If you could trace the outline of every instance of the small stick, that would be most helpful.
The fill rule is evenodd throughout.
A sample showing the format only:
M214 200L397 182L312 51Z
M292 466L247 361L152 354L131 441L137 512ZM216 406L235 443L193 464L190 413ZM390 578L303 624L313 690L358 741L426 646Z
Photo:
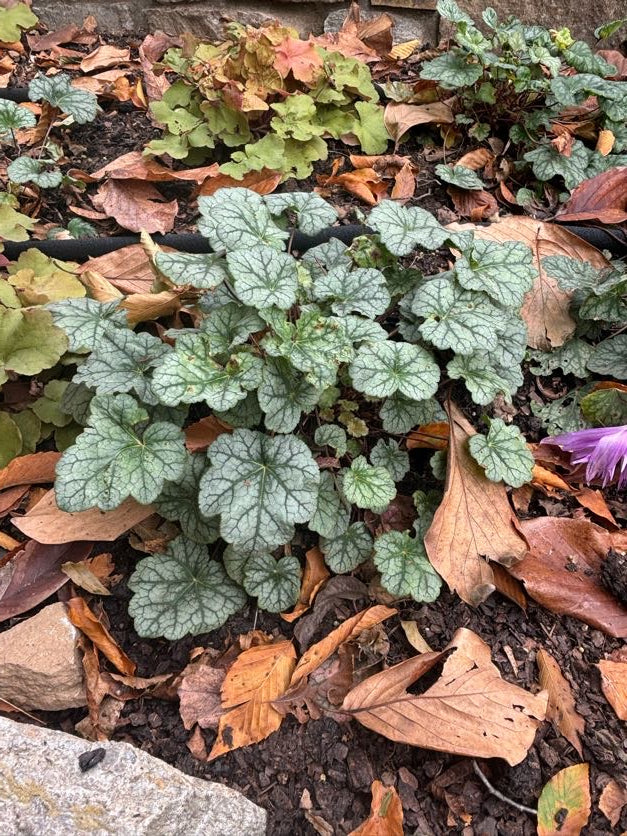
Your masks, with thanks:
M480 779L486 788L497 798L507 804L523 812L525 812L537 818L537 810L521 804L508 797L503 794L492 785L480 768L476 760L472 759L473 770Z

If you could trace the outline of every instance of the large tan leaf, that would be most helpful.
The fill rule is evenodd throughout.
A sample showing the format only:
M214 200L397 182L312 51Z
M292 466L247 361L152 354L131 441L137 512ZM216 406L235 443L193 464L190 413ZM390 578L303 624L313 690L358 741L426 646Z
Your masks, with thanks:
M485 557L507 566L523 558L527 550L527 544L508 501L505 485L487 480L483 470L472 458L468 450L468 438L476 433L458 409L452 403L449 408L450 430L447 477L444 496L424 541L430 561L452 590L456 591L465 602L476 606L486 599L495 588L493 573Z
M454 115L449 105L443 102L435 102L418 105L392 102L387 104L384 113L384 119L385 125L392 139L397 142L411 127L422 124L449 124L454 122Z
M587 261L597 268L609 268L609 263L599 251L569 231L555 224L544 222L521 216L512 216L485 227L451 225L460 229L472 229L478 238L500 242L513 240L525 243L533 252L535 265L539 274L532 289L526 295L522 312L528 331L528 345L534 348L546 350L562 345L574 332L575 324L569 312L571 294L561 290L557 282L541 268L541 260L549 256L560 255Z
M165 201L163 196L151 183L141 180L116 180L110 179L99 187L97 193L92 197L92 202L96 208L115 220L123 228L135 232L166 233L172 230L178 210L177 200Z
M38 484L53 482L55 477L55 468L61 454L52 452L41 452L20 456L14 459L5 467L0 470L0 490L14 486Z
M612 706L619 719L627 722L627 662L622 661L602 660L597 665L601 674L601 683L603 692L608 701Z
M114 288L125 293L136 293L149 292L154 282L155 276L149 257L141 244L134 244L96 258L90 259L80 268L81 272L90 271L97 273L108 281Z
M61 544L81 540L112 541L152 514L155 510L150 506L143 506L130 498L126 500L116 509L103 512L96 508L74 513L61 511L56 504L54 490L50 490L44 496L25 516L12 518L13 525L29 537L46 544Z
M569 684L563 675L555 659L545 649L539 649L537 656L537 662L539 670L539 680L541 688L548 692L548 704L547 717L558 731L570 742L580 757L584 757L580 737L586 728L583 718L577 713L572 692Z
M237 748L261 741L279 728L283 718L270 703L286 691L294 668L296 656L292 642L280 641L276 643L252 647L240 654L228 671L222 687L222 707L229 710L220 717L217 737L208 759L214 759Z
M397 742L458 755L487 758L495 757L504 758L511 766L521 762L532 744L539 723L546 715L547 693L534 695L502 679L498 670L492 663L489 646L470 630L461 627L444 651L419 655L366 679L350 692L344 700L343 709L368 728ZM446 658L440 678L423 694L413 695L406 689L436 664Z
M613 224L622 223L627 220L627 166L622 166L605 171L583 182L573 190L568 201L557 215L556 220L563 222L575 222L595 220L605 224Z
M215 177L219 172L219 163L197 168L188 168L176 171L167 167L160 162L153 158L146 157L139 151L131 151L117 158L89 175L88 181L93 182L101 179L106 176L112 179L134 179L152 182L165 182L188 181L200 184L208 177Z
M372 798L370 816L357 828L351 832L348 836L403 836L403 812L400 797L393 786L384 786L381 781L375 780L371 786Z
M589 765L581 763L564 769L552 777L543 789L538 802L538 836L579 836L588 821L591 810L591 802L589 782Z

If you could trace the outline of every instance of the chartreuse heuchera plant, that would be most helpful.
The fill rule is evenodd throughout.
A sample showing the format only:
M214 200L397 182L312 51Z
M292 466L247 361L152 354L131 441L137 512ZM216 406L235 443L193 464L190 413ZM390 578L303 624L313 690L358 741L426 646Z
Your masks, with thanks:
M162 100L151 105L152 114L165 128L164 136L147 144L147 153L162 154L194 162L218 146L230 154L230 160L221 167L222 172L239 180L249 172L267 169L304 179L313 171L313 162L327 158L327 139L347 137L367 154L379 154L385 152L389 138L383 119L383 110L367 64L299 38L296 30L276 24L255 28L232 23L226 28L228 38L223 44L198 43L192 50L173 48L166 53L161 65L180 76L166 92Z
M85 428L58 463L56 489L58 505L68 511L115 508L129 496L155 507L166 519L178 521L182 532L163 553L142 559L129 583L135 594L130 606L139 634L173 638L218 627L253 594L262 608L281 612L297 602L302 567L290 544L319 544L331 570L346 573L372 557L386 588L395 595L428 602L438 597L441 581L427 559L422 540L436 505L430 492L414 493L418 519L413 532L387 531L373 540L373 519L387 511L402 482L405 493L421 486L411 474L403 436L415 426L443 415L436 396L443 381L462 380L477 405L487 405L499 394L508 399L522 382L520 367L527 341L520 312L523 297L535 278L530 250L518 243L490 244L444 228L426 211L385 201L371 211L368 222L377 235L357 240L350 248L334 238L296 258L290 251L290 223L311 235L335 222L335 210L315 193L296 193L265 196L236 187L200 199L201 229L214 253L157 252L154 263L162 279L198 289L197 326L166 331L166 342L150 333L132 331L116 302L100 303L83 297L50 305L56 324L68 333L71 351L85 354L67 395L82 412ZM519 431L497 419L469 448L489 478L519 485L531 478L532 458ZM211 412L234 427L211 443L206 454L188 454L184 442L184 424ZM449 246L456 255L453 267L432 277L402 265L398 257Z

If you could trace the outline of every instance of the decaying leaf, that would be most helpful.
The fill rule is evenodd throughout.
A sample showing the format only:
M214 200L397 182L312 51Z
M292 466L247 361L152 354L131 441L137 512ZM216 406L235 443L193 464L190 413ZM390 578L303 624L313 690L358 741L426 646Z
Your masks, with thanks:
M318 591L329 577L330 573L325 564L323 554L317 546L305 552L306 563L303 574L299 599L296 605L291 613L285 613L281 614L282 619L290 623L294 621L310 608Z
M612 706L617 715L620 720L627 721L627 662L623 661L615 661L607 659L599 661L598 665L601 675L601 683L603 692L608 701Z
M106 177L111 179L130 180L137 180L151 182L165 182L188 181L200 185L209 177L215 177L219 172L219 167L217 163L197 168L187 168L180 170L172 170L153 158L144 156L141 151L132 151L117 158L91 174L78 178L93 182L100 180Z
M220 692L226 675L225 669L208 665L201 665L195 670L184 676L178 689L178 693L180 700L180 714L185 728L190 731L196 723L202 728L217 729L220 718L224 713Z
M456 407L452 404L449 409L450 431L447 478L444 496L425 538L425 546L430 561L452 590L456 591L465 602L476 606L488 597L495 588L493 574L486 558L508 566L522 559L527 550L527 544L509 504L504 484L487 480L483 470L472 458L467 448L467 439L476 433Z
M434 652L421 634L417 624L415 621L401 621L401 626L410 645L420 653L418 654Z
M563 675L556 660L544 649L540 649L537 654L540 687L548 692L548 702L547 719L551 721L556 730L564 736L576 750L580 757L583 757L580 735L584 733L585 725L583 718L577 713L571 687Z
M535 695L503 680L491 660L490 647L471 631L461 627L444 651L418 655L367 679L351 690L344 701L343 708L362 724L394 741L457 755L504 758L511 766L521 762L532 744L540 721L544 718L547 705L547 693ZM442 674L435 684L422 694L413 695L406 689L445 658Z
M371 788L372 796L370 816L357 828L351 832L348 836L403 836L403 811L401 801L395 788L383 785L381 781L375 780Z
M385 108L384 117L385 126L393 140L397 142L411 127L422 124L450 124L454 122L454 115L449 105L443 102L436 102L424 104L410 104L390 102Z
M96 208L115 220L123 228L135 232L145 231L151 233L156 232L165 233L172 230L178 210L177 200L166 201L158 190L149 183L141 180L115 180L111 179L100 186L92 201Z
M613 779L610 779L603 789L599 799L599 809L608 820L613 828L617 825L623 808L627 802L627 790Z
M61 571L69 577L75 585L93 594L109 596L110 592L98 578L87 564L83 562L73 562L69 561L61 565Z
M591 803L589 781L589 765L582 763L563 769L551 778L543 789L538 802L538 836L579 836L588 821L591 810Z
M190 453L195 453L205 451L216 438L224 432L232 432L232 426L210 414L185 428L185 445Z
M224 174L219 173L215 176L205 179L200 188L199 194L203 196L208 196L213 194L220 188L236 187L247 188L262 195L269 194L275 190L281 181L283 173L264 168L260 171L254 171L248 172L240 181L234 178Z
M16 486L49 483L53 483L55 476L55 468L61 454L56 452L38 452L14 458L6 467L0 469L0 490Z
M101 621L93 613L83 598L79 597L74 597L67 601L68 615L70 621L86 635L103 654L122 674L131 675L135 674L136 666L120 648Z
M595 220L605 224L617 224L627 222L627 166L610 168L610 169L584 181L573 190L569 199L561 208L556 218L559 222L576 222Z

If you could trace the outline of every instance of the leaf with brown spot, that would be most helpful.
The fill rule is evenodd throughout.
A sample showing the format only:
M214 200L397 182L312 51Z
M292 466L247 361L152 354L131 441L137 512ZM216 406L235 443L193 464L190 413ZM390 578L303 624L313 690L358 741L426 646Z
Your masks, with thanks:
M572 222L596 220L604 224L613 224L624 223L627 219L627 165L610 169L582 182L572 192L569 199L563 206L556 216L557 222Z
M443 652L423 653L364 680L347 695L342 707L364 726L396 742L468 757L503 758L512 766L524 759L533 742L539 723L546 716L547 694L534 695L502 679L498 670L492 663L489 646L470 630L461 627ZM441 661L445 661L440 678L424 693L417 695L408 692L407 688Z
M610 548L625 548L625 534L609 532L586 519L572 519L560 517L539 517L521 522L521 529L529 544L529 551L522 561L507 569L513 576L523 582L527 594L543 606L558 614L570 615L614 637L627 639L627 609L614 598L601 582L600 569Z
M552 777L543 789L538 802L538 836L579 836L588 821L591 810L591 803L589 781L589 765L581 763L564 769Z
M608 820L613 827L617 826L622 810L627 802L627 790L613 779L610 779L603 789L599 799L599 809Z
M204 452L215 440L218 436L225 432L231 433L233 429L230 425L214 416L210 415L197 421L185 428L185 446L190 453Z
M357 828L351 832L348 836L403 836L403 811L401 801L394 787L390 786L384 786L380 781L374 780L371 788L372 796L370 816Z
M135 665L117 644L107 629L91 610L84 599L80 597L73 597L66 602L69 620L86 635L120 673L127 675L133 675L136 669Z
M55 468L61 454L56 452L38 452L14 458L6 467L0 469L0 490L17 486L47 483L53 483L55 476Z
M324 562L324 558L320 550L317 546L305 552L306 563L303 575L299 600L291 613L282 613L280 618L290 623L294 621L302 615L311 607L317 593L326 580L331 576Z
M56 503L54 490L49 490L38 504L24 516L11 518L13 525L25 534L41 543L52 544L70 543L81 539L88 538L94 541L112 541L155 512L151 506L142 506L130 497L115 509L103 512L96 508L78 512L66 512L59 509Z
M603 692L605 696L620 720L627 721L627 662L622 661L602 660L597 665L601 674L601 684Z
M548 703L547 718L553 725L556 731L564 736L576 750L580 757L584 757L580 737L585 732L585 723L582 717L577 713L571 687L563 675L556 660L544 649L540 649L536 657L539 670L539 679L540 687L548 692Z
M178 211L178 204L176 200L166 201L162 194L150 183L140 180L109 180L98 188L97 194L92 197L93 205L113 219L123 228L135 232L145 231L151 233L155 232L166 233L172 230Z
M509 503L504 483L489 482L483 470L470 455L467 441L476 432L455 405L451 404L448 409L450 426L447 477L443 500L438 508L424 541L428 556L435 569L466 603L477 606L495 590L493 573L487 559L509 566L522 558L527 550L527 544Z
M227 710L220 718L217 738L209 755L209 761L235 749L258 742L266 738L280 727L283 717L270 703L286 691L295 666L296 654L292 643L288 641L279 641L275 643L251 647L240 654L228 671L222 687L222 707Z

